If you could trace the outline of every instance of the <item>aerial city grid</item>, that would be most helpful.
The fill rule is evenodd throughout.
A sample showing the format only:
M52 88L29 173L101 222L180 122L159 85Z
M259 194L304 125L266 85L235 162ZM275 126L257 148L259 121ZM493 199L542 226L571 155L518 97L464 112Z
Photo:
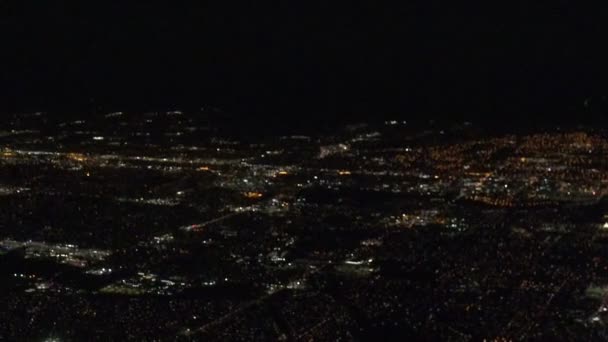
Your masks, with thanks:
M378 1L282 1L17 1L0 1L0 341L68 342L72 341L608 341L608 64L606 8L581 1L444 2L413 0L390 4Z
M173 112L110 113L93 118L59 122L42 113L14 114L1 132L0 189L2 231L0 254L2 278L0 333L7 340L173 339L184 340L363 340L399 336L445 340L490 340L536 338L604 338L608 306L607 268L608 210L604 197L608 190L608 141L604 132L595 130L558 130L540 133L490 135L467 122L447 127L410 127L406 121L393 120L349 125L315 135L277 135L239 140L240 133L222 128L214 114Z

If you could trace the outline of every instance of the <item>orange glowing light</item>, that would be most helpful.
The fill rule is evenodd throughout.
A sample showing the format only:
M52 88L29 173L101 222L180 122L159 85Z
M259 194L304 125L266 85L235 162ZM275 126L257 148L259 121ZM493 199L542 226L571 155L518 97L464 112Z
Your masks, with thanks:
M69 159L71 159L75 161L82 162L86 161L86 156L82 155L84 154L76 153L69 153L68 156Z
M244 196L251 199L255 199L263 197L263 194L258 192L246 192L245 191Z

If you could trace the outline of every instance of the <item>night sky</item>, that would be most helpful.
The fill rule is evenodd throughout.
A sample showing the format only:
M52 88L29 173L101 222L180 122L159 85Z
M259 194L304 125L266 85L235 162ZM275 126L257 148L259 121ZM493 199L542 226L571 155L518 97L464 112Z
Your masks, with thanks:
M284 120L295 117L323 120L328 117L354 119L386 117L456 119L515 122L529 120L546 121L603 116L604 110L603 96L608 95L604 21L605 12L573 1L557 0L471 4L453 3L447 6L427 1L405 1L399 7L368 1L339 5L331 0L316 4L306 1L260 2L166 2L162 4L140 1L120 2L98 1L4 1L0 3L1 70L0 75L0 108L2 112L40 110L48 111L141 110L216 106L236 115Z

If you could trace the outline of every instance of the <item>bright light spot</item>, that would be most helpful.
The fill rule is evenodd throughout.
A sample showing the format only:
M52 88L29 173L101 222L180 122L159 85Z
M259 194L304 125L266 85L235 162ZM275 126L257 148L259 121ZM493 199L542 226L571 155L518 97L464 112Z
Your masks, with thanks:
M245 197L253 199L260 198L264 195L263 194L258 192L245 192L244 195Z

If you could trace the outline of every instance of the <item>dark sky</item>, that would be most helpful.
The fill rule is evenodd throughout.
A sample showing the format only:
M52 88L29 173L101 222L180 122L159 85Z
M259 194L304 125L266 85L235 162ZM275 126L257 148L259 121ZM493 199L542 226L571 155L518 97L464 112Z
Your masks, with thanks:
M240 115L286 118L290 116L375 118L380 117L481 119L485 118L550 120L582 111L584 99L591 97L593 108L602 108L602 95L608 94L604 21L606 13L575 1L560 0L466 4L452 1L448 6L426 1L400 1L409 5L389 6L378 1L356 2L340 5L333 1L314 2L302 1L267 2L259 1L170 2L126 1L21 1L0 1L1 72L0 77L0 110L88 110L95 106L105 109L136 109L214 105Z

